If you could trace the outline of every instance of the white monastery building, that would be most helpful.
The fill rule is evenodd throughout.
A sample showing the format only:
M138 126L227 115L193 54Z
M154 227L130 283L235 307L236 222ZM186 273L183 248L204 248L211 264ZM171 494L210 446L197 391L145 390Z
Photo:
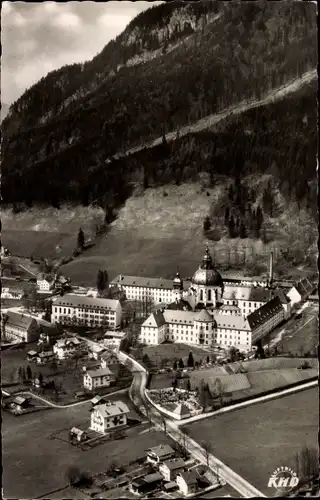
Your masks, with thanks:
M86 297L72 294L68 294L57 298L53 301L52 308L51 322L63 324L72 324L89 326L94 327L105 326L106 328L113 329L120 326L122 317L122 308L119 300Z
M211 256L207 248L201 264L189 284L187 292L178 272L172 283L172 291L173 303L154 312L142 323L140 339L143 344L158 344L165 341L180 342L195 345L219 346L227 348L233 346L243 352L251 351L253 344L262 338L279 324L291 315L291 307L290 300L283 291L272 288L272 269L268 286L254 286L229 284L225 285L220 274L214 267Z

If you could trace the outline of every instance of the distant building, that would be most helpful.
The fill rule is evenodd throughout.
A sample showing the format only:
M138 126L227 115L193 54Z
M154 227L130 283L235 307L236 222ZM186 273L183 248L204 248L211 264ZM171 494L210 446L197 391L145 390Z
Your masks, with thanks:
M152 303L171 302L175 300L177 296L176 289L174 289L172 280L157 278L149 278L124 275L118 275L115 279L110 282L110 286L114 286L116 285L125 292L127 300L137 300L144 301L148 300ZM182 287L182 293L188 291L189 286L188 282L181 283L177 284Z
M40 293L41 292L48 292L53 288L54 284L54 277L50 275L44 273L40 273L37 277L37 287Z
M119 364L119 360L116 354L110 351L106 351L101 355L100 360L101 364L101 368L105 368L112 365Z
M248 316L247 320L250 326L252 333L252 342L255 343L262 338L268 333L278 326L285 318L285 313L280 300L279 297L274 297L271 301L264 305L260 308L252 313Z
M67 294L53 300L51 321L55 323L80 325L94 327L99 327L103 326L115 329L116 327L120 326L122 317L122 308L120 302L117 300L98 298L94 298L71 294Z
M53 360L55 356L53 351L44 351L37 353L37 354L33 360L35 363L40 364L45 364Z
M127 423L127 415L130 411L127 405L121 401L116 401L113 403L97 404L90 409L91 415L91 422L90 429L103 434L124 427Z
M140 494L145 494L161 486L163 482L163 476L158 472L149 474L139 478L134 479L130 484L130 489L133 493Z
M180 491L182 494L187 495L197 492L198 482L195 473L191 471L192 472L180 472L177 476L176 481Z
M121 341L125 334L125 332L121 331L107 331L106 333L105 331L103 342L106 347L111 348L119 348Z
M69 357L73 355L79 348L81 344L81 340L80 342L76 337L71 337L73 338L65 338L57 340L53 347L53 351L57 358L61 360Z
M177 458L169 460L162 462L159 467L159 471L163 476L166 481L172 481L176 479L177 474L185 470L186 466L185 461L180 458Z
M89 370L84 373L83 378L83 387L89 390L94 390L98 388L109 387L115 380L115 376L107 366L106 368L102 368L95 370Z
M292 305L298 304L299 303L307 299L309 295L311 295L315 288L315 286L311 284L307 278L304 278L301 280L292 287L287 294L290 299Z
M17 342L33 342L38 340L39 336L39 329L37 323L35 319L22 313L15 312L11 311L6 311L8 312L2 314L1 323L2 336L4 336L9 340Z
M170 445L160 445L150 448L147 453L147 461L151 463L156 465L167 460L171 459L175 457L175 452Z

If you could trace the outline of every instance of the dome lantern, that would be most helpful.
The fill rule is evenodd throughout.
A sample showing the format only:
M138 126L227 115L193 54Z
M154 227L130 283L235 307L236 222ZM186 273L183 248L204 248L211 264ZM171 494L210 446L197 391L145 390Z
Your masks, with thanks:
M222 278L220 274L214 267L212 258L209 252L208 244L206 247L206 252L203 257L202 262L198 269L195 273L192 279L192 283L197 285L214 286L218 286L223 287L223 283Z

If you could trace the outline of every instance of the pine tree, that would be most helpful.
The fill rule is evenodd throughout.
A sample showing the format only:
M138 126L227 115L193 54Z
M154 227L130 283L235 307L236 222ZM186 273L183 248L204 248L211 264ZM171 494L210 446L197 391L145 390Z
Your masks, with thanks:
M18 378L19 382L22 382L23 380L23 370L21 366L20 365L18 372Z
M228 191L228 197L230 201L233 201L234 197L234 188L232 184L231 184Z
M246 228L243 221L241 221L239 230L239 234L240 238L244 239L245 238L247 237L246 232Z
M100 293L104 288L104 280L103 273L100 269L97 274L97 280L96 285L97 283L97 291Z
M189 393L191 390L191 384L190 379L187 379L186 388Z
M32 371L29 365L27 367L26 376L27 374L27 379L30 380L32 379Z
M40 371L38 376L40 387L42 384L43 380L43 376L41 372Z
M183 358L180 358L178 364L179 368L182 369L184 368L184 363L182 359Z
M84 233L80 227L77 238L77 247L82 250L84 248L85 238Z
M225 210L224 221L225 226L228 226L228 223L230 214L230 210L228 206L227 206Z
M207 216L206 216L203 223L203 229L205 233L210 230L211 226L210 218Z
M235 224L233 216L231 216L228 223L228 230L229 238L234 238L235 236Z
M173 370L177 370L178 369L178 365L177 360L174 360L173 366Z
M194 360L192 352L190 350L187 362L187 366L190 367L194 367Z

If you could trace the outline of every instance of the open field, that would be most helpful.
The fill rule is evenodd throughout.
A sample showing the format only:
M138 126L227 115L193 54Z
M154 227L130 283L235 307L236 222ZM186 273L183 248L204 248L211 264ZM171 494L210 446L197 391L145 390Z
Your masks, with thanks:
M35 498L39 496L44 496L54 490L66 486L65 473L69 466L78 466L80 470L92 473L98 473L106 470L112 460L123 465L130 461L145 455L145 450L150 447L170 442L166 436L160 432L152 431L139 435L142 427L138 426L130 430L130 435L125 439L102 444L98 447L87 451L83 451L69 444L57 439L52 440L50 436L56 431L75 426L83 429L89 427L89 402L85 404L61 410L50 410L44 413L38 413L17 417L5 413L2 417L3 479L3 493L5 498ZM128 396L109 396L113 400L123 400L132 410L128 416L137 417ZM55 494L55 498L66 498L63 490L60 497Z
M275 491L269 490L267 486L268 480L274 469L280 466L287 466L296 469L295 455L305 445L317 447L317 440L319 424L318 397L318 390L314 388L274 400L233 411L217 417L212 417L187 426L190 436L198 442L203 441L209 441L212 446L212 453L223 462L259 489L269 497L274 495Z

